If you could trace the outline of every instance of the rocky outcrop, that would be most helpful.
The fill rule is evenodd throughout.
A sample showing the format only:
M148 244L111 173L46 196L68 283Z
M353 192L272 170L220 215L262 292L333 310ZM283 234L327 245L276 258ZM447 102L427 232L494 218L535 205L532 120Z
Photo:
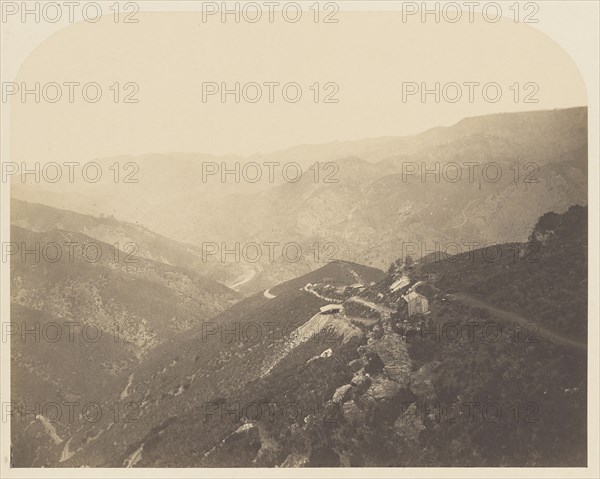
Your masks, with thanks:
M377 325L367 336L367 344L359 347L358 352L361 355L363 366L362 374L357 373L356 379L359 383L364 381L362 375L367 375L375 376L382 373L389 379L397 383L401 389L407 389L412 371L412 364L406 347L406 343L393 330L388 320L384 321L381 326Z
M332 401L335 403L343 403L345 399L349 397L352 386L349 383L338 388L335 392L333 396Z
M398 382L386 378L382 376L379 376L373 379L372 383L366 392L366 397L372 400L380 401L393 398L400 392L401 388Z
M411 376L409 389L414 395L424 400L436 400L436 393L433 384L435 377L435 364L429 363L423 366Z
M412 372L411 361L406 348L406 344L400 340L399 336L393 333L384 335L380 340L376 340L369 344L370 348L380 357L383 363L385 371L388 377L399 384L403 388L407 387L410 376Z

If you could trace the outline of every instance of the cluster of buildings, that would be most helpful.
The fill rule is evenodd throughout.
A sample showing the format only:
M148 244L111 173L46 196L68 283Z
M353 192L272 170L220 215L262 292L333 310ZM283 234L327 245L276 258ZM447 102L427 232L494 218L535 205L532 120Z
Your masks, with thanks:
M316 293L316 290L320 290L324 293L336 293L333 297L329 295L325 296L317 295L323 299L327 299L332 302L320 308L320 314L335 314L344 312L344 307L340 303L344 300L337 299L335 296L342 296L344 297L353 296L365 290L366 286L361 283L357 283L347 286L333 286L329 284L309 284L305 285L306 290ZM401 297L406 305L408 317L418 314L424 315L429 313L429 303L427 297L414 290L424 282L420 281L409 288ZM410 278L403 275L388 287L393 293L409 286L410 282ZM378 298L383 299L383 294L379 293Z

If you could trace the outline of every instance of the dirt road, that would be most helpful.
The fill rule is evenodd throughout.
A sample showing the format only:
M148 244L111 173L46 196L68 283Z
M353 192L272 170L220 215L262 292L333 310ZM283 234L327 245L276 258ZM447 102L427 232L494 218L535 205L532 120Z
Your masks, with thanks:
M535 328L535 336L544 338L556 344L573 347L582 351L587 351L587 344L583 343L541 326L537 323L526 318L512 311L506 310L474 296L464 293L450 294L450 296L468 305L485 309L489 311L494 316L509 322L515 322L521 325L530 327L534 324Z

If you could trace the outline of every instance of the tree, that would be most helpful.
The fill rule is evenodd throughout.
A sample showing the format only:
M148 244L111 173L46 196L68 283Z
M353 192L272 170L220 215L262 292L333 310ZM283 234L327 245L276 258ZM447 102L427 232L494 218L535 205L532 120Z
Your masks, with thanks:
M409 268L413 265L414 262L411 256L409 255L407 255L405 259L405 265L408 269Z

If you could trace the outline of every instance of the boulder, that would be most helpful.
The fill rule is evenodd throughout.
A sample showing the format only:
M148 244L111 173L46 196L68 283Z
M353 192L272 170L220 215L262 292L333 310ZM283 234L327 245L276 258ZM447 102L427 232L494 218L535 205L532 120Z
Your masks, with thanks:
M356 388L362 389L368 387L371 381L370 376L366 375L364 369L361 369L355 373L351 381L352 385L358 387Z
M435 377L433 364L426 364L411 376L409 389L414 395L422 399L432 401L436 399L436 393L433 384Z
M314 356L307 361L306 364L310 363L316 360L324 358L329 358L333 356L333 352L331 348L329 348L321 353L320 355Z
M357 358L349 362L348 365L352 371L356 371L360 369L362 367L362 363L361 359Z
M329 348L322 352L319 357L322 358L327 358L332 357L333 353L331 348Z
M401 388L399 384L395 381L393 381L381 376L377 376L379 377L374 378L370 386L366 392L366 396L372 400L379 401L393 398L400 392Z
M335 403L342 403L349 397L352 386L349 383L338 388L335 392L333 396L332 401Z

